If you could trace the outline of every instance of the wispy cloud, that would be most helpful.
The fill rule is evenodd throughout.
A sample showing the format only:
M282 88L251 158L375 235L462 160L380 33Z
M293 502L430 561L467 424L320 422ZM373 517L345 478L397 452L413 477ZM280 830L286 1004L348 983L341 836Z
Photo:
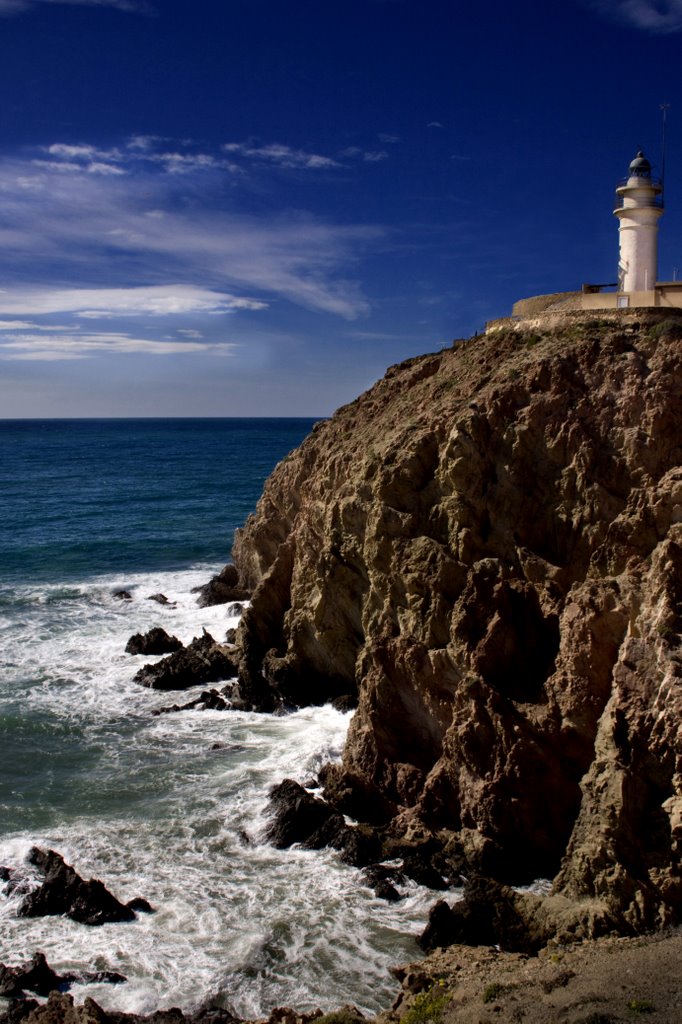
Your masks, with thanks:
M315 170L341 166L334 158L294 148L279 143L275 143L259 146L246 143L228 143L223 146L224 151L233 154L257 159L287 168L311 169Z
M169 313L173 304L191 313L257 310L277 299L351 319L369 310L358 283L349 274L365 250L383 236L381 229L370 225L338 224L300 212L286 211L263 218L239 212L239 194L225 188L226 173L219 154L194 155L184 174L172 173L162 158L183 148L150 136L110 148L55 142L39 154L0 160L0 203L4 212L0 232L0 251L12 252L12 288L0 295L0 315L30 317L50 309L53 314L66 310L81 316L126 315L124 306L132 313ZM124 174L94 172L91 167L101 165L125 170ZM61 288L67 280L78 287Z
M86 144L55 143L44 148L45 156L32 161L32 166L66 173L81 173L119 175L131 172L145 163L155 165L171 174L188 173L199 170L221 169L240 174L241 169L235 164L213 154L197 151L190 142L186 142L184 152L182 148L171 149L162 146L169 141L152 136L133 136L122 148L102 149Z
M341 156L347 158L352 158L361 160L365 162L374 163L388 159L389 155L385 150L365 150L357 146L350 146L341 151Z
M14 288L10 291L0 289L0 314L20 314L39 315L69 312L81 317L102 319L114 316L128 316L144 314L157 316L182 315L189 313L223 313L238 309L259 310L266 308L266 303L248 298L242 298L191 285L181 285L117 288L48 289L31 286Z
M218 342L158 340L137 337L124 332L97 332L85 334L64 333L52 335L21 333L0 336L0 360L57 361L84 359L103 353L117 355L132 355L173 356L203 353L220 356L231 355L237 347L234 343Z
M125 12L149 15L157 12L152 4L141 0L0 0L0 17L17 15L43 4L57 4L77 6L110 7L118 9Z
M588 0L589 5L595 10L608 17L652 33L668 34L682 31L682 0Z

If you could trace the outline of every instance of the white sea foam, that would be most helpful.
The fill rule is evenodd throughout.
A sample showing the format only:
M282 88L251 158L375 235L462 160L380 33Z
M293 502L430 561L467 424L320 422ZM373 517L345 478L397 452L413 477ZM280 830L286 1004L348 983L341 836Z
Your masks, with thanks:
M75 986L76 999L91 995L105 1007L141 1012L177 1005L188 1009L220 996L236 1013L254 1017L282 1004L329 1009L350 999L369 1011L387 1004L395 986L388 967L418 954L412 935L422 927L434 893L412 885L401 904L385 904L363 885L358 870L342 865L333 851L276 850L262 841L268 790L285 776L307 781L325 761L340 757L349 717L326 706L277 717L238 712L184 712L152 718L151 710L195 695L202 688L178 695L148 690L131 681L136 669L148 659L124 654L127 637L159 624L186 643L205 628L220 640L237 619L227 617L225 605L200 610L190 589L206 581L218 566L202 566L190 571L92 580L78 587L15 590L14 603L2 628L10 674L0 683L3 708L19 728L31 728L27 761L7 766L14 771L0 844L0 863L25 870L25 855L32 844L56 849L85 877L100 877L122 901L144 895L157 910L130 923L89 928L63 918L17 918L17 896L0 899L0 961L19 963L40 948L56 970L115 969L129 978L124 986ZM145 598L161 591L175 607L159 605ZM131 591L132 602L113 598L116 588Z

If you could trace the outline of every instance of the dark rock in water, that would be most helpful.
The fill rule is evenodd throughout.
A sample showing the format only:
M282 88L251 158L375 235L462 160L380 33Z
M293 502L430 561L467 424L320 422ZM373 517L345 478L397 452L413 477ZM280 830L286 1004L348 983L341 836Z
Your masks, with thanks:
M149 655L168 654L182 649L183 645L178 638L169 634L162 627L154 627L144 634L139 633L130 637L125 648L126 653L133 655Z
M442 876L429 860L428 855L418 849L403 858L403 870L406 876L421 885L436 890L445 890L447 885Z
M389 902L397 902L405 898L388 880L383 879L377 881L373 887L376 897Z
M44 954L40 952L36 952L29 963L15 967L9 967L0 963L0 996L8 998L22 998L25 989L41 996L47 996L51 991L66 987L70 981L70 976L59 976L48 964Z
M177 651L153 665L146 665L135 674L134 680L143 685L154 689L167 690L178 690L215 681L228 679L236 675L237 663L235 655L222 645L218 644L209 633L205 632L202 637L194 639L188 646Z
M340 712L344 712L354 711L358 705L358 698L357 694L345 694L341 696L333 698L330 702L333 707Z
M396 813L396 805L390 801L369 781L360 776L348 772L340 764L325 764L320 772L320 781L324 788L324 797L342 812L360 821L375 825L386 824Z
M345 830L340 837L339 845L334 844L340 853L340 857L343 862L356 867L364 867L375 862L381 855L381 842L374 830L366 826L346 826Z
M42 872L44 880L39 888L28 894L21 903L18 913L19 917L29 917L64 914L77 922L91 925L134 920L135 912L120 902L109 892L101 881L94 879L86 881L79 876L73 868L65 863L61 855L51 850L44 851L33 846L29 853L28 861Z
M202 692L199 697L181 705L175 704L152 710L151 715L156 716L188 710L218 710L222 711L232 709L232 704L229 698L232 691L231 685L220 690L212 689ZM215 744L211 749L225 749L225 744Z
M497 945L505 951L534 954L543 946L549 936L530 924L528 917L523 914L524 897L508 887L487 878L475 877L466 885L463 899L451 907L444 901L438 901L431 910L428 923L418 942L421 948L426 951L455 944L474 945Z
M148 595L147 599L155 602L163 606L167 606L172 608L176 607L176 602L170 602L166 596L161 593L157 593L152 595Z
M200 698L202 710L225 710L230 707L229 703L225 698L221 691L213 688L202 693Z
M404 884L406 879L399 869L380 864L373 864L363 870L362 875L368 886L373 889L377 897L390 902L396 902L403 899L404 895L398 891L393 883Z
M399 857L403 860L402 869L404 875L421 885L436 890L445 890L453 878L453 884L460 881L459 872L462 862L455 863L455 854L444 849L443 841L434 835L426 839L418 841L387 839L385 846L385 856L390 859Z
M227 644L234 645L236 638L237 634L237 630L235 627L231 627L226 631L225 636L225 641Z
M127 980L124 976L115 971L69 972L63 975L57 974L48 964L45 955L41 952L36 952L29 963L15 967L9 967L0 963L0 996L15 999L22 999L26 989L40 996L47 996L54 991L63 991L74 983L88 984L97 983L121 984Z
M115 599L128 601L132 600L132 595L129 591L125 590L118 590L114 591L112 595Z
M219 574L215 576L206 584L193 588L192 592L200 595L197 602L200 608L227 603L231 601L242 601L248 599L249 595L248 591L239 586L239 575L234 565L228 564Z
M308 839L324 825L333 816L339 817L331 806L311 795L298 783L290 779L286 779L270 791L270 804L274 814L267 830L267 838L276 848L285 848Z
M128 979L123 975L114 971L102 970L104 971L83 972L66 975L72 983L87 984L107 983L116 985L125 983Z
M328 847L339 849L342 843L345 831L348 827L345 822L343 815L330 808L331 812L323 821L320 827L314 830L302 843L307 849L319 850ZM314 800L314 796L308 794L309 799ZM317 801L327 806L323 801Z
M149 901L142 897L135 897L126 904L127 908L135 913L146 913L144 914L156 913Z
M244 602L238 601L229 604L226 610L228 616L239 616L243 613L245 606Z
M22 989L27 989L38 995L46 996L52 991L64 984L64 980L48 965L45 955L41 952L36 952L28 965L16 969L16 980Z
M0 870L0 882L5 883L5 894L9 896L16 893L29 893L31 886L29 879L20 872L8 867L2 867Z
M338 851L343 862L356 867L364 867L377 861L382 856L382 844L374 830L366 826L347 825L341 813L334 812L327 820L304 844L307 848L318 849L329 846Z

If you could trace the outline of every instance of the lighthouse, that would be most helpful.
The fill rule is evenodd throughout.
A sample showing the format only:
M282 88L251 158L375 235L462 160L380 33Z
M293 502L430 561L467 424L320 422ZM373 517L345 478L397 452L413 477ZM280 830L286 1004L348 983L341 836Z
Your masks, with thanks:
M658 221L663 212L663 182L652 177L651 165L641 149L630 164L628 176L616 189L616 208L613 212L619 220L619 249L618 290L625 293L650 291L655 288L657 277L657 249Z

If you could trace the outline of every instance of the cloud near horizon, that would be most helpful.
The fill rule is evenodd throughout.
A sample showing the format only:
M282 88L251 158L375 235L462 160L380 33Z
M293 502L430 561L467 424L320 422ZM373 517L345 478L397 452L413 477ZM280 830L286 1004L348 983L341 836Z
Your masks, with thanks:
M87 334L64 333L51 335L23 333L0 335L0 360L54 362L89 358L99 353L118 355L136 354L157 356L173 356L203 353L220 356L232 355L238 346L234 343L168 339L154 340L136 337L124 332L96 332Z

